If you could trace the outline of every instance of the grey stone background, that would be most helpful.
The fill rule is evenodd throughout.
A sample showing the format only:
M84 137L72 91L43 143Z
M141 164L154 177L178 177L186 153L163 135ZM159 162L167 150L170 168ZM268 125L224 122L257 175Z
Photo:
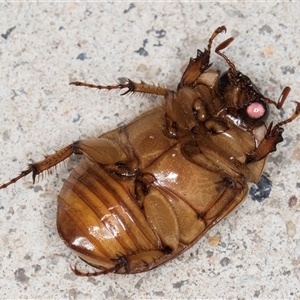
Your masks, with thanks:
M136 96L120 97L118 92L102 92L68 86L69 81L80 80L105 84L115 83L120 76L175 88L190 57L195 56L197 47L203 50L211 33L218 25L226 24L228 32L219 36L215 45L232 35L236 39L225 51L241 71L248 75L263 93L274 99L278 98L284 86L289 85L293 88L288 100L300 100L300 38L299 3L269 1L257 3L227 2L190 2L156 3L152 2L92 3L83 1L75 3L23 3L0 3L0 182L4 182L24 169L29 161L42 159L43 155L79 139L96 136L130 120L141 112L158 104L162 100ZM285 140L271 157L265 171L272 183L272 189L269 198L262 202L254 202L249 195L245 202L225 220L213 228L202 240L178 258L155 270L141 274L124 276L112 274L93 278L76 277L69 268L78 260L59 238L56 229L56 197L70 168L79 161L73 158L33 185L30 176L0 192L0 299L51 299L88 299L161 299L228 298L232 299L269 298L300 299L300 206L299 202L300 170L300 120L285 128ZM295 105L289 103L281 114L273 110L274 121L290 115ZM214 68L225 70L226 66L218 56L213 54Z

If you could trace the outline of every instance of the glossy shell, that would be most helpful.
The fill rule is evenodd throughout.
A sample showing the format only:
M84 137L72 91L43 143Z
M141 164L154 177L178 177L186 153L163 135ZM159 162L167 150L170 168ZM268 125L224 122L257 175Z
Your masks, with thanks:
M128 271L132 273L144 271L155 267L176 256L195 242L212 226L230 212L245 196L248 189L246 181L257 181L263 170L265 158L251 165L246 165L247 154L255 150L263 135L257 137L228 121L223 121L227 129L214 135L211 131L217 131L220 125L221 119L215 122L213 115L207 126L199 126L199 122L192 109L200 99L205 99L208 103L219 98L214 90L218 73L209 73L211 80L195 89L183 87L166 98L165 106L158 107L141 116L128 125L103 135L95 140L80 141L78 147L94 160L85 158L71 173L58 197L58 212L57 223L60 236L84 260L98 267L114 268L120 257L125 257L128 265ZM172 137L172 128L167 127L165 113L168 109L177 123L178 132L176 138ZM117 271L123 273L127 270L123 267ZM264 124L258 131L265 131Z

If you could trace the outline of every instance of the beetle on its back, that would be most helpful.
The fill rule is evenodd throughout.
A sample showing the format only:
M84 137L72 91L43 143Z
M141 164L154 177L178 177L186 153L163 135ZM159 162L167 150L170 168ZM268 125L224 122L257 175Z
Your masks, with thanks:
M34 182L36 176L58 164L73 154L83 155L82 161L71 173L58 196L57 223L58 231L64 242L86 262L101 270L91 273L83 273L74 268L75 274L90 276L112 272L119 273L136 273L146 271L156 267L177 256L192 245L212 227L231 212L246 196L248 189L248 182L257 182L261 176L268 154L276 150L276 145L282 141L283 126L296 118L300 113L300 103L296 102L296 110L291 117L275 125L266 123L270 104L280 109L283 105L291 88L285 87L277 103L263 96L247 76L236 70L235 66L221 51L231 43L233 38L227 39L216 48L215 52L224 59L230 68L222 75L210 70L210 55L212 42L217 35L227 29L222 25L214 31L204 52L198 50L196 58L191 60L182 77L176 91L143 83L136 83L130 80L113 86L104 86L72 81L72 85L101 89L127 89L125 93L135 93L152 94L165 97L163 104L143 114L127 125L92 139L76 141L39 162L31 164L18 176L0 186L0 190L32 172Z

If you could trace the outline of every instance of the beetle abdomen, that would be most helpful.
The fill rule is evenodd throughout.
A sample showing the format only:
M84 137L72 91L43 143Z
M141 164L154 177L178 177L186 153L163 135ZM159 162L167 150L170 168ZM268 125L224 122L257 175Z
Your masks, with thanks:
M158 242L156 237L150 228L143 214L138 206L119 183L115 180L100 167L91 163L88 159L84 159L71 173L58 197L58 214L57 221L59 233L65 242L84 259L95 265L107 267L112 265L111 259L126 255L158 248Z
M244 197L247 191L246 185L239 189L222 177L222 172L211 171L200 164L192 163L186 158L181 144L177 143L143 170L139 170L134 178L124 178L111 174L102 167L86 157L71 173L58 197L58 208L57 225L60 236L82 259L99 268L120 273L135 273L151 269L176 256L196 242L206 231L230 212ZM143 193L139 196L138 188L141 184ZM182 173L182 165L185 165L187 171Z

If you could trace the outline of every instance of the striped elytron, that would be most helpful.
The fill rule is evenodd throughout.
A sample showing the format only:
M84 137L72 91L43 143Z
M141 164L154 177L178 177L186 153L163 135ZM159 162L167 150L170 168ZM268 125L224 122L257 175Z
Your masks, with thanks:
M89 264L99 269L92 273L83 273L74 267L75 274L90 276L112 272L119 273L134 273L146 271L156 267L177 256L192 245L218 222L230 213L246 196L248 189L247 182L257 182L261 176L268 154L276 150L276 145L282 141L283 126L296 118L300 113L300 103L296 102L296 109L291 117L275 125L271 122L267 125L269 105L274 105L278 110L282 107L290 91L289 87L284 88L278 103L262 95L247 76L236 70L235 66L221 51L232 42L234 38L229 38L219 45L214 51L228 63L228 71L221 75L211 70L210 55L212 42L217 35L227 29L223 25L214 31L204 52L198 50L196 58L191 59L175 91L152 85L129 81L110 86L96 85L73 81L72 85L101 89L126 89L125 94L129 92L158 95L165 99L161 105L138 117L132 123L102 135L98 138L76 141L39 162L32 164L18 176L1 186L0 190L32 172L34 178L74 154L83 155L82 161L71 173L58 196L57 223L58 231L64 242Z

